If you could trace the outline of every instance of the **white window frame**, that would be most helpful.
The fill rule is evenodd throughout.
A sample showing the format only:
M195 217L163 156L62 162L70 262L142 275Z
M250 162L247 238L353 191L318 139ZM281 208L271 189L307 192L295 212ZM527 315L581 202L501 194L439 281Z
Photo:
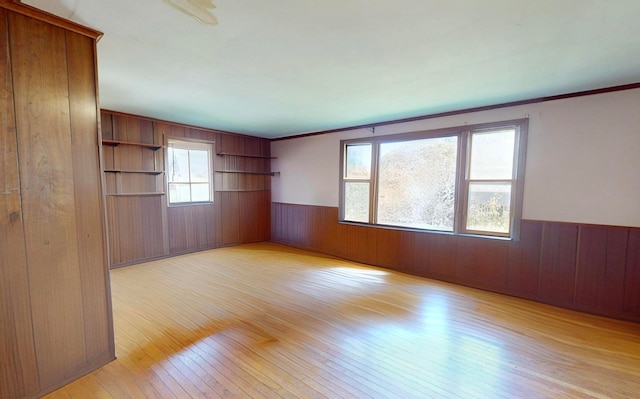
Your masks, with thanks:
M382 136L373 136L341 141L340 160L340 185L339 222L344 223L375 226L380 227L458 235L464 235L519 240L522 211L524 187L524 175L526 159L526 148L528 128L528 119L519 119L499 122L464 126L434 130L405 133ZM456 176L454 222L453 231L442 231L399 226L381 225L377 223L377 208L379 169L379 149L381 143L415 140L456 136L458 141ZM483 181L484 182L507 182L511 183L510 220L508 233L500 233L467 229L467 211L470 185L475 181L470 178L471 137L475 133L482 133L507 129L514 128L516 132L515 137L513 174L511 179ZM367 223L345 220L345 187L348 182L369 182L369 220ZM371 171L369 179L347 179L346 174L346 151L348 145L371 144Z
M214 202L214 176L213 169L214 147L214 142L195 140L180 138L167 138L166 145L165 167L166 183L167 203L169 207L195 205L206 204L210 204ZM186 150L207 151L208 159L208 180L206 183L200 182L172 182L171 180L169 164L170 160L169 153L169 148L173 148ZM189 186L197 184L209 184L209 201L197 201L171 202L171 192L170 188L172 184L189 184Z

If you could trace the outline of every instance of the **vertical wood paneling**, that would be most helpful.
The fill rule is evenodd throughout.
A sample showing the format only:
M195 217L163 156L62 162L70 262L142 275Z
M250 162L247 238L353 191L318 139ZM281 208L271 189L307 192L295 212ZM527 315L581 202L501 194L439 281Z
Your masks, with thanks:
M215 139L216 134L214 132L201 129L189 128L185 128L185 137L201 140L210 141L214 141Z
M213 205L204 205L182 206L168 208L168 222L170 249L170 253L178 253L210 247L215 245L215 240L213 228Z
M100 192L97 188L101 186L98 146L96 83L94 59L94 40L76 33L66 32L66 43L69 80L69 98L71 126L74 191L76 202L77 243L82 287L82 300L87 356L87 361L94 359L112 349L111 320L108 288L106 256L104 249L104 227L101 217L96 216L104 214Z
M113 264L131 262L143 259L148 259L164 255L164 241L161 215L163 196L108 196L107 201L108 227L110 242L110 253Z
M80 272L79 268L77 226L74 191L72 152L69 112L67 69L65 46L65 33L62 29L16 14L10 14L11 47L16 117L19 146L19 161L26 248L29 258L29 275L35 344L41 385L47 387L67 378L72 370L85 362L86 355Z
M221 222L222 232L222 244L225 245L240 243L240 213L245 211L240 208L239 197L239 193L235 192L222 192L218 194L222 209L222 218Z
M337 244L338 226L336 222L338 219L338 212L337 208L329 207L321 207L321 224L322 228L321 233L321 240L322 244L321 249L323 252L334 256L337 252Z
M570 304L573 302L576 271L577 245L578 239L578 226L566 224L545 223L543 227L543 232L540 265L540 270L539 287L540 297L546 302L557 304Z
M455 251L452 259L455 264L455 280L459 279L472 281L479 284L479 277L476 275L481 272L480 269L476 263L475 255L475 238L467 237L462 236L457 238L455 241Z
M377 251L376 246L378 242L377 239L378 229L373 229L362 226L354 225L344 225L347 229L338 229L342 231L342 238L339 232L339 239L341 242L343 251L349 254L349 259L353 259L359 262L367 264L375 265L377 260Z
M624 284L624 277L627 240L627 230L588 226L581 226L580 235L575 299L576 303L594 308L617 309L622 308L624 299L624 290L619 290Z
M178 125L162 122L154 122L154 132L156 136L155 142L158 144L163 143L165 137L172 137L176 138L185 137L185 127Z
M624 301L623 310L630 313L640 315L640 229L634 229L629 232L625 272Z
M0 9L0 167L0 246L0 398L11 398L32 395L39 391L39 383L34 342L25 244L20 192L17 140L15 126L11 64L9 56L7 13L4 9Z
M640 321L640 229L522 220L520 241L512 241L388 229L338 223L338 208L276 203L272 203L272 240L356 261L419 275L458 283L598 314Z
M456 274L457 247L455 238L447 235L434 234L433 239L430 246L431 250L429 254L429 274L439 276L448 280L454 279Z
M432 247L434 244L434 235L421 234L412 232L406 236L407 238L402 243L404 255L407 260L408 264L404 267L402 271L421 276L427 276L433 273L430 262L430 256L433 251Z
M153 123L149 120L142 118L138 118L130 116L118 115L114 115L113 117L114 139L127 142L136 142L150 144L154 144Z
M527 298L537 297L538 293L538 288L541 246L543 222L523 220L521 224L520 240L512 243L509 247L507 292L514 293L518 293Z
M469 271L478 286L495 291L504 291L507 283L508 263L508 243L504 241L478 238L473 238L473 255L474 263ZM469 277L458 273L458 279L465 279Z
M398 261L400 257L399 249L400 247L400 231L392 229L378 229L376 236L376 263L381 266L392 269L399 269Z
M113 115L109 113L102 113L100 121L101 121L101 134L103 139L108 140L114 140L113 116Z

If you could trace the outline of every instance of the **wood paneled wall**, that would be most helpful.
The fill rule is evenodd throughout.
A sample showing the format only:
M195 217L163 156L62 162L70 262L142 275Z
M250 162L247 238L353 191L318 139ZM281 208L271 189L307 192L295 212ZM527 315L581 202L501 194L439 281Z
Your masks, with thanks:
M618 318L640 322L640 228L631 228L523 220L520 241L512 241L397 230L344 224L338 224L338 208L272 203L271 240L277 242L386 268L511 295L572 309Z
M109 111L102 111L103 140L147 144L152 147L107 143L103 145L105 177L107 189L107 208L111 266L117 267L161 257L229 245L268 240L270 232L270 146L268 140L198 128ZM168 138L201 140L213 142L216 154L213 165L214 171L214 203L183 206L168 206L165 190L164 161L164 147ZM159 173L113 173L108 171L154 171Z
M104 210L100 176L96 87L95 49L97 33L81 34L52 23L51 17L16 3L0 3L0 152L0 397L7 399L39 396L114 359L114 347L105 239Z

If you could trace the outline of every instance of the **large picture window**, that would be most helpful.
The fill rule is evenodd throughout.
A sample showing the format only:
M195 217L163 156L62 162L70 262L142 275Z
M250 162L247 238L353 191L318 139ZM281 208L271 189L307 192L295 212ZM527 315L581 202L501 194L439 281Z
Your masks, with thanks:
M168 200L170 205L174 205L198 203L209 203L213 201L212 178L212 144L170 139L167 144L167 172Z
M518 238L522 199L527 120L518 120L499 123L387 136L370 137L343 141L341 153L342 163L340 221L405 228L447 232L457 234L469 234Z

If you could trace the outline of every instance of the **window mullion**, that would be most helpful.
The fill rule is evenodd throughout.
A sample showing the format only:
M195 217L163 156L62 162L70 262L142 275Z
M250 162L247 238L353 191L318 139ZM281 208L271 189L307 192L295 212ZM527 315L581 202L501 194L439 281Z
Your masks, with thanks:
M372 166L370 178L370 201L369 223L373 224L377 224L377 217L378 195L379 151L379 141L372 141Z
M461 233L466 225L467 211L467 201L469 189L469 143L470 131L464 131L459 134L457 173L457 179L455 201L454 226L454 233Z

